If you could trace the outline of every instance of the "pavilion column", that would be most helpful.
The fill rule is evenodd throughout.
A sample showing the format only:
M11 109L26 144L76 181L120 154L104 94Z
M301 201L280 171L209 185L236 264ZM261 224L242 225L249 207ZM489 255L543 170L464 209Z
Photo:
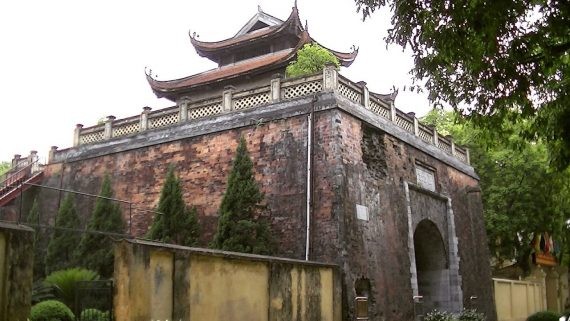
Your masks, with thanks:
M433 131L433 135L434 139L433 141L435 146L438 147L439 143L439 135L437 131L434 126Z
M148 128L149 127L148 116L152 108L150 107L146 106L144 107L143 108L143 112L141 113L140 120L140 124L139 131L146 131Z
M19 154L15 154L12 160L12 169L16 168L21 158L21 155Z
M233 86L226 86L224 89L223 93L222 106L223 111L228 111L232 110L232 99L233 91L235 91L235 87Z
M57 152L58 146L51 146L48 156L48 163L52 163L55 159L55 153Z
M397 111L396 110L394 102L391 102L390 107L390 119L392 122L396 122Z
M411 112L407 114L413 119L413 131L415 136L419 136L419 122L414 112Z
M74 133L73 146L76 147L80 145L80 139L81 131L83 127L83 125L81 124L77 124L75 128Z
M451 148L451 153L452 155L456 155L455 147L455 143L452 136L450 135L447 136L447 137L450 142Z
M110 115L109 117L108 115L104 125L104 139L108 139L112 138L113 126L113 121L117 118L114 116Z
M338 87L338 73L335 65L333 64L326 64L323 70L323 90L326 91L335 91Z
M370 108L370 98L369 91L367 87L367 83L365 81L361 81L357 83L362 89L362 103L365 108L368 109Z
M281 98L281 77L283 77L279 74L275 74L271 80L270 91L271 89L271 102L276 103L274 102L279 102Z
M469 148L465 148L467 147L463 148L465 149L466 161L466 163L470 165L470 153Z
M189 98L185 96L178 100L179 112L179 123L186 122L188 119L188 107L190 100Z

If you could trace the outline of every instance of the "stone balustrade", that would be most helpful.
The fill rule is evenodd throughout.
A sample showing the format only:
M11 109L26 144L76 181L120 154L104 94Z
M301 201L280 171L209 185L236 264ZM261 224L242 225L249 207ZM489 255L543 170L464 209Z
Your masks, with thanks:
M221 96L208 97L200 100L192 100L192 97L184 97L178 101L177 105L152 112L150 107L144 107L140 115L117 120L114 116L108 116L104 123L85 128L81 124L77 125L74 135L74 146L84 145L124 136L135 135L140 132L178 124L225 113L253 108L306 96L321 92L334 92L354 103L360 105L420 139L426 143L430 144L470 165L469 150L456 145L451 137L440 136L435 129L420 123L413 113L405 113L395 108L394 104L369 91L364 82L355 83L339 74L333 66L326 66L322 73L308 76L282 79L280 75L276 75L267 85L251 89L239 90L232 86L225 87Z

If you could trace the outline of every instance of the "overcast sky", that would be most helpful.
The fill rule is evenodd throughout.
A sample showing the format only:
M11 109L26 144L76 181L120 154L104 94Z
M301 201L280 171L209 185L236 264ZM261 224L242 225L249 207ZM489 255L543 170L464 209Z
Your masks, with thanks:
M282 19L287 19L294 1L273 0L211 1L99 1L23 0L0 2L0 135L0 161L9 161L15 153L28 155L30 150L38 150L41 158L46 159L50 146L54 145L64 148L71 146L75 124L93 125L100 119L110 115L120 118L139 114L145 105L157 109L173 105L170 101L155 98L145 78L144 69L150 67L160 80L179 78L213 68L215 64L197 55L189 42L188 31L197 32L203 41L217 41L233 36L257 11L258 4L266 12ZM352 0L299 0L298 4L301 20L307 20L311 36L325 46L340 51L350 51L352 44L360 47L359 56L351 67L341 69L341 73L354 81L366 81L370 90L388 94L393 86L401 88L395 105L406 112L413 111L422 116L430 109L426 96L403 91L403 86L412 84L409 73L413 60L397 46L387 48L383 40L390 25L388 12L376 13L364 23Z

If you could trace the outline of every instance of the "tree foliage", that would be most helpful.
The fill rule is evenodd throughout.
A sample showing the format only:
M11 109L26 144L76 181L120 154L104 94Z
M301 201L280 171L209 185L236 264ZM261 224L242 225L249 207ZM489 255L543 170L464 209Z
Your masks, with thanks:
M467 145L471 152L471 162L479 175L483 195L484 215L491 253L500 261L516 261L519 266L526 271L531 247L531 242L535 232L549 232L561 247L557 254L559 261L566 261L570 247L570 225L570 170L554 171L549 167L547 153L545 144L540 140L530 142L522 138L520 133L525 131L526 122L509 126L511 133L507 139L490 144L484 137L488 134L485 129L475 126L470 122L462 121L460 116L454 113L435 110L421 120L436 126L438 131L451 133L458 143Z
M496 135L501 127L509 130L509 124L527 122L529 126L520 135L529 141L534 141L538 135L549 149L551 162L559 168L566 168L570 162L570 6L567 1L527 0L499 1L467 0L460 1L445 0L355 0L357 7L363 14L365 18L381 7L386 6L391 8L393 28L388 31L387 42L411 49L416 63L412 73L417 80L424 81L431 100L437 103L445 102L471 116L477 125L493 129Z
M75 229L79 228L80 222L75 208L73 196L68 194L61 205L57 215L55 225L56 229L54 229L48 245L45 264L46 270L46 274L50 274L51 272L75 266L75 262L73 253L80 241L80 234L74 231L65 229Z
M340 64L337 58L329 51L315 43L313 44L305 44L297 53L297 58L288 65L286 69L286 75L289 77L294 77L313 74L323 70L326 64L333 64L338 68Z
M262 208L261 203L264 197L254 178L253 163L249 155L245 139L242 135L237 148L232 170L229 175L226 191L220 206L218 228L212 244L214 248L223 250L259 254L271 254L273 247L273 240L269 224L260 217Z
M1 162L0 163L0 177L7 172L11 168L11 164L8 162L3 161Z
M193 246L197 244L200 232L196 207L189 208L185 203L183 199L181 184L180 179L174 174L174 167L171 166L168 171L167 176L162 189L156 214L148 235L150 239L169 243L173 243L186 246Z
M113 273L114 256L112 241L110 237L102 234L88 233L84 233L74 255L77 263L86 268L95 271L104 277L111 277ZM124 225L119 204L110 199L113 195L110 178L107 174L103 180L100 192L95 204L94 210L87 225L87 231L97 231L102 232L123 233Z

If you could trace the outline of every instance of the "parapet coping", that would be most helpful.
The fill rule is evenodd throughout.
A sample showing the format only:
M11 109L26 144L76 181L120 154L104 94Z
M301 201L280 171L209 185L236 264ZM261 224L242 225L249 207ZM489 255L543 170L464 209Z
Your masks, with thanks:
M293 259L280 257L243 253L226 251L220 250L190 247L180 245L164 243L142 239L134 238L136 239L125 239L127 238L116 241L119 242L125 242L138 245L150 246L155 248L187 252L200 255L242 260L256 261L260 262L281 263L302 265L331 268L335 269L339 267L338 265L330 263Z
M275 103L260 107L211 116L167 127L153 129L130 136L119 137L91 144L74 147L57 151L52 162L71 162L142 148L173 141L210 134L223 131L252 126L262 126L265 122L310 114L313 97L317 98L314 104L315 112L323 111L337 108L401 140L407 144L445 163L475 179L479 179L472 166L462 162L433 145L429 144L386 119L333 92L321 92L311 96Z
M21 231L30 232L34 232L36 231L32 228L28 226L21 224L10 223L5 221L0 221L0 229L5 229Z

